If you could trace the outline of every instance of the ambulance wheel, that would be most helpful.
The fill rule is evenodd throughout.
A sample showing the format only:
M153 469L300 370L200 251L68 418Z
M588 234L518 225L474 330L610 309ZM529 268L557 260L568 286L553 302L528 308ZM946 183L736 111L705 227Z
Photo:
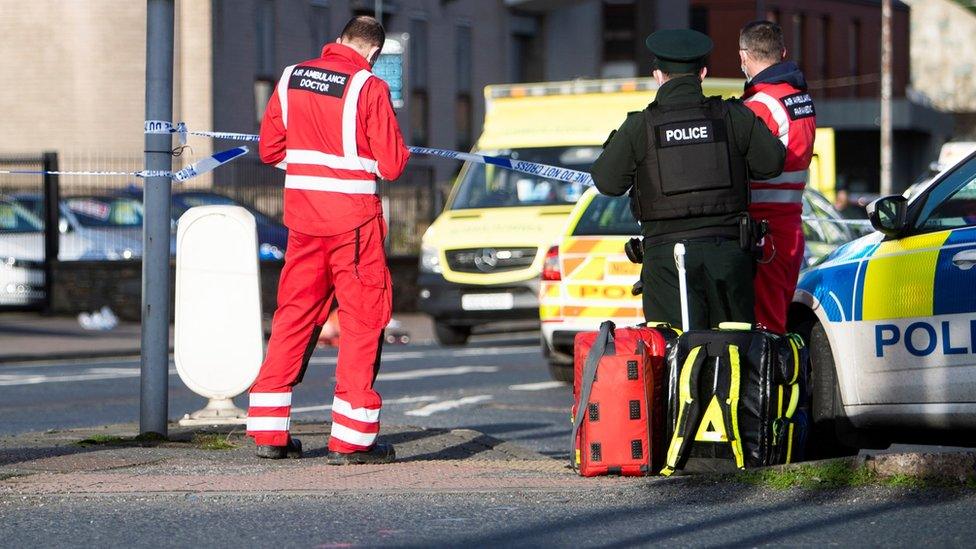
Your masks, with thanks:
M832 351L825 331L821 323L817 322L811 332L809 346L811 365L811 432L807 444L807 458L812 460L856 455L859 449L844 443L852 439L851 435L853 431L843 411L842 401Z
M574 381L574 369L572 364L567 364L549 361L548 364L548 368L551 378L556 381L564 382L572 385Z
M435 337L440 344L446 346L457 346L464 345L470 337L472 328L469 326L461 326L448 324L440 321L434 321Z

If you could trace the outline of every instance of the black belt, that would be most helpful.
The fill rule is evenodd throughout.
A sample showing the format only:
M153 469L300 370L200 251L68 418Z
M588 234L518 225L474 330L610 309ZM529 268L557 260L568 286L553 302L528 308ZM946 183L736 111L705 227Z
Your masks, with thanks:
M735 226L715 226L697 229L682 231L660 235L645 235L645 246L651 246L668 243L683 242L714 242L718 243L726 241L739 239L739 229Z

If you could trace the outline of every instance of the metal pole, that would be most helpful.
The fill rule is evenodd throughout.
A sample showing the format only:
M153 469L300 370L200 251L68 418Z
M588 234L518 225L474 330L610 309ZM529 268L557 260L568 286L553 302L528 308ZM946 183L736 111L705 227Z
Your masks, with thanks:
M882 196L892 194L892 142L893 138L892 123L892 54L891 21L892 14L891 0L882 0L882 38L881 85L880 144L881 148L880 155L881 159L880 172L880 192Z
M171 178L164 176L146 178L144 186L144 219L142 285L142 334L140 416L140 432L167 435L170 301L170 206ZM174 0L147 0L146 91L146 120L171 121L172 113L174 27ZM151 171L168 171L172 170L171 135L145 135L145 169Z
M60 202L59 175L46 174L43 176L44 190L45 242L44 247L45 252L44 261L44 287L45 291L44 306L44 312L50 314L53 309L53 296L55 282L54 267L59 255L60 227L60 213L59 208ZM43 171L59 171L58 157L57 152L45 152L42 157Z
M382 24L383 6L383 0L374 0L374 18Z

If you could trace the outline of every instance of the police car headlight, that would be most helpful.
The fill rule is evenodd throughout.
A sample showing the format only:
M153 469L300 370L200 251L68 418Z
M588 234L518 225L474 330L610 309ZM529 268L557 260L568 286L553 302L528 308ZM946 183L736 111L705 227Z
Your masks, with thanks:
M442 268L437 248L430 246L422 246L421 252L420 265L419 267L421 272L430 273L442 273Z

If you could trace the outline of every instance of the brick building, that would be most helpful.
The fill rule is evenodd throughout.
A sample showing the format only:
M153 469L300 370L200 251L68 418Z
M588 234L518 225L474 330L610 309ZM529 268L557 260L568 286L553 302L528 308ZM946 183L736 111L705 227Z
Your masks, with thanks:
M768 16L784 26L788 48L806 72L818 102L819 122L837 129L838 168L842 179L854 189L877 189L880 37L880 4L879 0L452 0L384 0L384 21L391 36L409 34L404 107L398 113L407 138L413 144L462 149L470 146L480 132L484 114L483 86L494 83L647 75L651 66L642 39L656 28L694 27L711 35L717 44L709 66L713 76L740 77L736 50L738 28L752 19ZM119 168L108 162L113 155L133 159L137 170L142 148L141 124L144 111L145 2L126 0L90 0L85 2L0 0L0 52L13 82L0 91L0 106L5 114L5 132L0 133L0 153L51 150L62 152L64 168ZM374 0L176 0L174 117L195 128L255 132L269 92L282 67L314 55L337 34L350 15L373 13ZM925 167L952 130L950 118L924 106L910 86L909 35L915 33L907 4L895 1L895 186L900 188ZM419 157L411 164L412 176L448 183L458 167L454 162ZM198 156L232 144L193 139L193 153ZM241 168L219 170L217 179L235 180L252 174ZM71 162L71 154L94 152Z

